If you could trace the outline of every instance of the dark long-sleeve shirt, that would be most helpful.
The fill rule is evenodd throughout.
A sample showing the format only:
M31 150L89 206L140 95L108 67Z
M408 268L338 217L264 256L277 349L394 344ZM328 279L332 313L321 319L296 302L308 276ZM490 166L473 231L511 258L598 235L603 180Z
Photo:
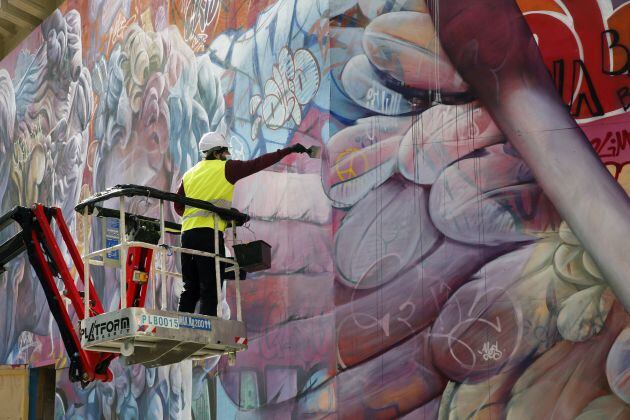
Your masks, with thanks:
M263 170L273 165L292 152L291 148L285 148L269 153L265 154L257 158L248 161L234 160L227 160L225 167L225 176L228 182L234 184L241 179ZM182 216L184 212L185 206L179 203L173 203L175 211L178 215ZM183 197L186 197L182 180L178 189L177 194Z

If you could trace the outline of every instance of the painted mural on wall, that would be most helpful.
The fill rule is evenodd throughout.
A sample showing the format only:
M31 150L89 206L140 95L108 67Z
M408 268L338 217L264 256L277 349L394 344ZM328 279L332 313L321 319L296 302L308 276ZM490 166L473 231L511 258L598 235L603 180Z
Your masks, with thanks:
M67 381L65 352L39 285L25 258L17 259L2 276L1 363L55 364L60 369L55 410L60 418L292 418L336 416L370 418L552 417L609 418L629 416L627 291L614 282L629 244L613 242L628 226L614 217L628 207L626 192L630 191L630 86L630 2L621 0L486 0L460 11L456 1L392 0L133 0L81 2L70 0L0 64L0 203L2 210L36 201L59 206L75 232L85 230L72 207L83 196L118 183L136 183L174 191L183 173L199 159L196 143L205 131L219 129L227 133L234 158L248 159L296 142L325 148L321 161L296 155L238 184L233 204L253 217L240 239L263 239L273 246L273 265L242 284L250 347L232 368L219 359L149 369L112 363L115 380L82 388ZM104 302L115 309L119 297L114 272L94 270L95 283ZM557 140L588 147L593 161L571 161L568 151L551 147ZM134 211L156 216L156 203L140 200L129 203ZM168 307L175 308L181 284L167 282ZM586 218L579 208L604 209L598 217ZM527 147L549 143L542 158ZM594 181L576 186L580 172ZM94 242L100 241L100 226L94 226ZM568 204L562 191L576 191ZM544 164L558 155L557 166Z

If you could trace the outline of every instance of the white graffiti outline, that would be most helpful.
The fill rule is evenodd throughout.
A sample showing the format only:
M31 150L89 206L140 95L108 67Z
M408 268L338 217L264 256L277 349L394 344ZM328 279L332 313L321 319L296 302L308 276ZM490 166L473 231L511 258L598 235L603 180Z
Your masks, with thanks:
M321 74L319 66L314 56L310 51L301 48L292 53L287 47L283 47L278 56L277 63L272 66L272 76L265 82L262 95L253 95L250 100L249 109L250 115L254 118L251 129L251 139L256 140L262 124L273 131L285 126L287 122L292 120L298 127L302 121L302 115L303 109L315 96L318 92L321 80Z
M220 0L184 0L180 9L184 17L184 40L187 42L197 38L197 34L204 32L208 26L212 24L219 16L221 3Z
M496 361L500 360L503 354L498 345L498 340L493 345L488 341L486 341L483 346L478 352L482 356L484 361L492 360Z

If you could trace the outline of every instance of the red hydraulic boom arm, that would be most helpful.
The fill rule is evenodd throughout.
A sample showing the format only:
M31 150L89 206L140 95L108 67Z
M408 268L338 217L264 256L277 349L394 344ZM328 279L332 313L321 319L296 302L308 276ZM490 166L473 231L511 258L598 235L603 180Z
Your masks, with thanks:
M83 298L86 281L84 277L84 265L74 240L59 208L36 204L29 208L18 206L0 218L0 231L13 222L17 222L22 230L0 246L0 272L4 271L4 265L25 251L43 289L52 314L56 321L70 361L69 375L72 382L80 382L84 385L94 380L109 381L113 378L108 364L119 355L115 353L88 351L82 348L78 329L73 324L72 317L64 300L68 298L80 324L85 318L103 314L104 310L91 279L87 279L90 289L89 315L85 314ZM141 274L148 277L153 251L145 248L131 247L127 255L126 270L127 294L127 306L144 307L148 282L133 281L134 275ZM66 262L53 229L55 225L68 251L79 280L79 288L71 269ZM60 279L64 286L61 291L57 285L56 279Z
M18 206L0 218L0 228L4 228L12 221L17 222L23 230L0 246L0 267L25 250L44 291L52 314L56 321L70 361L69 377L74 382L79 381L85 384L95 380L109 381L113 378L108 364L119 355L112 353L85 351L81 346L80 339L64 300L68 298L79 321L86 318L82 296L86 281L84 277L83 262L60 209L53 207L46 207L40 204L35 204L30 208ZM72 260L80 281L81 290L78 289L70 268L67 264L53 231L53 221L57 228ZM91 279L86 279L90 289L89 317L105 312L96 292ZM55 279L62 280L64 289L60 291Z

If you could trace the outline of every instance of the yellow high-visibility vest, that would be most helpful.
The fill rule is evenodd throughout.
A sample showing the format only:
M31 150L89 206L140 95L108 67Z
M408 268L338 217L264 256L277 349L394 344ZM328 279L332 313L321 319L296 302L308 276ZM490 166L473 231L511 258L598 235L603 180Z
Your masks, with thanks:
M234 186L225 178L225 169L226 161L218 160L202 160L183 175L183 184L186 197L206 201L211 203L218 207L231 208ZM182 231L198 228L209 227L214 229L214 220L213 213L208 211L192 207L186 206L182 219ZM219 218L219 224L218 229L223 232L229 223Z

